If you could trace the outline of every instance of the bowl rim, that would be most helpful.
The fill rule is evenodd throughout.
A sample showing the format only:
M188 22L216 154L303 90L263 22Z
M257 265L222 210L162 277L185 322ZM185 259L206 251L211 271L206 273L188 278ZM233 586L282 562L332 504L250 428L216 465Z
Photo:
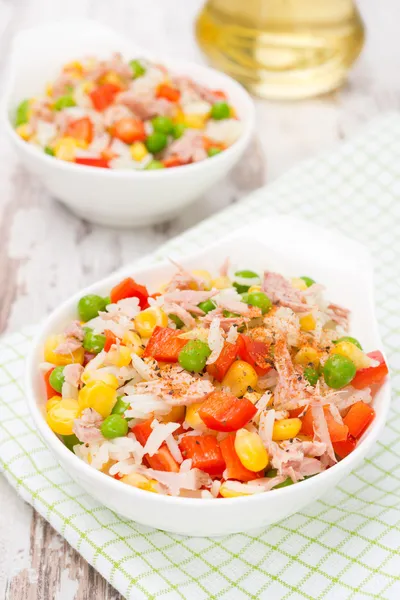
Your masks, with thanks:
M127 179L144 176L156 178L173 176L178 171L178 167L151 170L117 169L102 169L92 166L73 163L56 159L46 154L37 147L22 140L13 127L10 114L12 108L10 98L13 91L15 70L10 69L6 86L6 91L2 102L1 117L6 131L13 143L22 151L35 158L44 160L44 164L55 167L70 173L79 172L95 173L102 177ZM231 88L229 101L231 100L232 90L235 97L240 97L245 106L240 121L243 125L243 129L238 138L233 144L212 158L217 164L228 159L237 151L248 143L255 127L255 104L247 90L238 82L227 74L219 71L210 66L192 61L176 59L169 56L164 57L159 61L173 71L182 69L184 73L193 70L203 72L205 76L210 73L221 81L220 89L225 89L224 83L228 82ZM208 159L194 163L180 165L179 170L184 169L194 171L204 168ZM144 57L157 62L157 55L133 45L136 51L141 51ZM47 28L51 23L21 30L20 34L40 31ZM111 28L106 28L123 41L125 37ZM85 21L97 26L95 22L88 20L79 20L78 25ZM60 22L53 22L58 26ZM192 79L196 82L196 75ZM10 58L9 65L13 64ZM231 105L235 106L234 100Z
M33 341L26 361L25 380L29 408L39 433L51 451L69 465L72 471L77 471L81 477L92 479L112 491L120 490L123 494L130 494L132 498L147 498L149 503L165 502L170 505L185 506L212 506L216 510L223 510L223 507L232 504L268 502L271 497L269 493L262 493L232 498L224 498L224 502L215 502L215 498L190 498L156 494L126 485L121 489L120 482L86 463L67 448L47 424L39 408L34 391L33 379L38 367L36 356L37 349L56 320L60 321L63 314L75 304L83 294L92 293L104 286L113 285L126 275L139 276L144 273L169 265L168 261L164 259L145 264L127 265L119 270L75 293L52 311L42 324ZM324 488L324 482L343 473L350 471L352 463L355 467L361 458L365 456L384 428L391 400L391 384L389 375L378 391L383 395L380 411L354 450L346 457L328 469L306 480L302 480L302 489ZM276 493L283 499L297 492L293 491L297 489L297 485L273 490L273 498L277 498ZM184 256L185 261L196 260L201 250L197 250ZM240 235L241 230L237 230L232 236ZM220 245L221 240L208 246ZM380 349L384 353L380 339L379 340ZM376 318L372 326L377 326Z

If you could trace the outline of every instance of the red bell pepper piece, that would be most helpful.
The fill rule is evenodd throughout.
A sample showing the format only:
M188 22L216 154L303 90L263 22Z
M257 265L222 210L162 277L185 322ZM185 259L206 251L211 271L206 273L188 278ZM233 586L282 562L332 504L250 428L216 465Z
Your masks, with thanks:
M111 348L111 346L117 343L117 338L113 332L109 330L105 330L104 333L106 340L104 345L104 349L107 353Z
M94 130L92 122L88 117L84 117L71 122L70 122L67 127L64 135L72 137L75 139L85 142L89 144L92 142Z
M54 389L51 385L49 381L50 376L52 372L54 369L54 367L50 369L44 374L44 383L45 381L47 399L49 399L55 396L60 396L61 398L61 394L55 390Z
M373 408L364 402L359 401L352 405L343 420L348 428L350 435L357 439L359 438L368 427L375 417L375 412Z
M165 159L161 161L166 168L170 168L183 165L187 163L177 156L172 156L170 157Z
M388 373L388 367L382 354L380 351L374 351L367 354L370 358L379 362L379 365L375 367L368 367L357 371L355 376L351 382L351 385L357 389L362 389L370 386L374 384L380 384L387 375Z
M235 434L230 434L220 442L220 447L223 458L226 464L227 478L245 482L250 481L263 475L263 473L252 472L243 466L237 454L234 446Z
M98 87L89 94L93 105L95 109L99 111L103 111L107 108L112 104L117 93L121 91L120 87L113 84L107 83Z
M77 157L75 160L76 165L77 164L94 167L105 168L109 168L109 162L107 159L103 158L78 157Z
M126 278L118 284L111 290L110 297L112 303L115 303L122 299L134 297L138 298L141 311L149 306L148 301L149 294L146 287L137 283L131 278Z
M343 441L333 443L333 447L334 451L337 456L342 459L352 452L356 446L357 442L353 437L349 435L347 439Z
M158 86L156 93L157 98L164 98L170 101L171 102L178 102L180 98L180 94L179 90L170 86L166 84L162 84Z
M239 337L240 342L239 353L240 358L253 366L258 375L264 375L270 370L271 366L266 360L268 353L268 346L263 342L255 340L241 333Z
M217 390L208 395L202 404L198 412L199 415L208 428L218 431L227 432L235 431L245 426L256 413L257 409L248 399L244 398L238 399L236 396Z
M327 424L330 437L332 442L341 442L346 440L348 436L349 430L346 424L341 424L336 421L333 417L328 406L324 406L324 411L325 417ZM314 433L313 424L313 419L311 407L309 407L306 412L302 419L302 424L301 433L308 436L313 437Z
M200 435L198 436L187 436L183 437L179 445L182 455L186 459L192 459L192 467L201 469L212 476L221 476L225 468L225 462L223 458L219 444L215 436L211 435Z
M178 337L180 332L167 327L162 327L156 326L148 343L143 354L143 357L151 357L159 361L168 362L177 362L179 354L183 347L187 344L189 340L182 339Z
M150 467L156 470L176 472L179 472L179 465L175 460L164 442L156 453L150 457L147 453L144 457ZM133 426L132 431L141 445L144 446L152 431L151 422L154 420L151 418L146 421Z
M114 136L122 141L127 144L131 144L136 141L144 141L147 137L143 121L129 117L126 117L115 122L112 129L113 136Z
M239 341L233 344L228 342L225 342L222 350L218 358L215 362L211 364L206 367L208 373L220 382L222 381L230 367L235 360L238 354L239 350Z

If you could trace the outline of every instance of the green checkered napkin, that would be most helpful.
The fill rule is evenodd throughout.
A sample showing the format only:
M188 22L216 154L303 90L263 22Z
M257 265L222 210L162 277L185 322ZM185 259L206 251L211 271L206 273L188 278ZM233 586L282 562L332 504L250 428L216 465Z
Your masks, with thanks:
M36 433L29 416L22 387L23 365L33 330L26 330L3 339L0 348L0 464L11 485L113 585L128 599L155 598L201 600L210 598L230 600L257 598L276 600L318 599L333 600L374 598L396 600L400 597L400 409L394 399L385 433L366 461L331 494L282 522L251 534L237 534L218 539L181 537L128 522L97 503L72 481L59 465ZM331 226L367 244L375 260L376 301L383 340L390 358L394 388L399 392L400 336L400 116L388 115L370 125L361 135L329 155L300 165L271 186L259 190L246 200L208 220L165 245L157 255L192 251L255 218L277 212L294 214L326 226Z

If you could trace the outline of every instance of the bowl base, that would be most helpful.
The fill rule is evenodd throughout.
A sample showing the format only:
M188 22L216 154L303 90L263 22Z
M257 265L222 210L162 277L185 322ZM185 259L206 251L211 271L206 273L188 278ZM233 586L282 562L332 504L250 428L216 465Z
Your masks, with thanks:
M139 216L135 215L124 215L123 218L120 214L112 215L99 213L95 215L92 210L88 211L65 204L69 210L79 218L97 225L121 229L131 229L144 227L159 224L175 218L179 214L180 210L175 209L175 210L159 214ZM62 200L58 200L63 204Z

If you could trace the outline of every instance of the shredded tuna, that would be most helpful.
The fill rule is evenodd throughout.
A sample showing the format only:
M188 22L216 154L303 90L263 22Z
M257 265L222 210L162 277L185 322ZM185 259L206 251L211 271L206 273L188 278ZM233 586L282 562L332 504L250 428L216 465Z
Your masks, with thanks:
M229 269L230 265L230 260L228 256L223 263L220 268L220 274L222 277L226 277L228 274Z
M175 104L163 98L154 98L151 93L149 93L140 95L133 91L129 91L120 92L116 98L116 102L129 108L134 114L138 118L142 120L147 120L157 116L162 116L173 117L175 110Z
M165 294L164 299L165 303L177 303L182 304L182 303L196 306L200 303L210 299L219 292L215 290L209 291L185 290L177 290Z
M77 350L82 347L81 341L78 340L74 338L66 338L64 342L60 343L54 351L57 354L63 355L67 355L71 354Z
M314 435L318 440L326 445L326 453L329 458L334 465L337 461L333 448L327 424L322 404L318 404L314 403L311 406L314 428Z
M196 323L194 318L187 309L182 306L172 302L167 304L165 304L164 307L165 312L170 315L171 314L177 316L184 324L187 328L195 327Z
M163 400L170 406L189 405L199 401L212 392L214 388L213 384L207 379L192 375L176 364L163 370L160 377L156 380L140 383L136 386L137 393L146 394L152 394Z
M263 290L273 303L290 308L296 312L310 312L310 307L303 299L301 292L293 287L288 280L278 273L268 272L268 271L264 273L264 278L262 286Z
M220 327L225 331L229 331L232 326L240 327L249 321L249 318L245 317L224 317L222 307L218 307L205 315L202 319L203 324L207 326L211 325L213 319L218 318L220 323Z
M264 446L268 448L269 444L272 442L272 438L273 428L275 420L275 412L274 408L269 410L265 410L261 412L259 422L259 434L264 444Z
M65 382L78 389L80 382L81 376L83 372L83 367L79 364L71 364L65 366L63 372Z
M227 333L226 340L228 343L235 344L238 338L238 334L239 335L237 326L233 325L231 325Z
M211 478L204 472L196 468L191 469L190 471L177 473L173 472L161 471L140 467L137 471L150 479L154 479L166 487L169 493L174 496L178 496L181 490L198 490L203 487L207 487L211 486L212 482Z
M336 304L330 303L327 309L327 314L331 319L333 321L342 327L346 332L349 328L350 311L347 309Z
M166 152L166 157L177 156L183 163L196 162L206 159L207 155L205 148L204 150L203 134L197 130L187 128L181 137L173 142L168 148Z
M87 443L100 442L104 440L104 438L100 430L103 419L100 414L93 409L87 408L82 412L82 416L74 421L73 428L73 432L82 443Z

